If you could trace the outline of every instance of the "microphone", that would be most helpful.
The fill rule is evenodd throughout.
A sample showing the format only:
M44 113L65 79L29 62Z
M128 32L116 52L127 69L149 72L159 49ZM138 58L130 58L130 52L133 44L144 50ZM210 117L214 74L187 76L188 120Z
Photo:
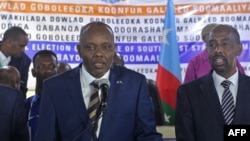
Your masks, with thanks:
M101 89L101 102L98 108L97 109L96 113L97 117L90 126L89 126L84 130L77 135L72 141L75 141L81 137L84 133L88 132L90 128L96 126L96 124L101 117L103 117L105 111L107 106L108 96L108 90L110 86L110 83L108 79L98 79L100 80L95 80L94 83L98 85L99 89Z
M104 109L105 110L107 106L108 98L108 90L110 87L110 83L108 79L102 79L98 80L95 81L98 85L101 90L101 105Z

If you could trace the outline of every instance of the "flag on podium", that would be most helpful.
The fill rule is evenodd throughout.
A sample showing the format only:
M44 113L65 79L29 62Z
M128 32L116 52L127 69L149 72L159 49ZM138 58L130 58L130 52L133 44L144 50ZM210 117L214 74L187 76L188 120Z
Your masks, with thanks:
M156 78L156 82L159 90L161 101L164 112L164 117L167 125L174 125L174 117L176 101L176 94L178 86L181 84L181 72L180 65L179 50L176 37L175 15L174 7L173 2L172 0L168 0L163 30L163 40L161 44L160 59L159 57L158 69Z

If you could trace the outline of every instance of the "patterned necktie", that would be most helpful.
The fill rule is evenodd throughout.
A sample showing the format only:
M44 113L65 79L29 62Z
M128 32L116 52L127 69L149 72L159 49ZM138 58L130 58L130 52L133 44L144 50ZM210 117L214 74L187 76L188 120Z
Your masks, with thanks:
M222 109L224 116L225 122L228 126L229 125L232 123L234 114L234 101L233 96L229 88L229 86L231 83L230 81L226 80L225 80L220 84L225 88L222 96Z
M90 98L90 101L88 106L88 110L89 116L92 122L93 125L94 123L94 131L96 131L97 127L97 123L98 119L97 121L98 118L96 112L97 114L97 110L100 104L100 101L98 92L99 88L98 89L98 84L97 84L93 82L92 81L91 85L94 86L94 90Z

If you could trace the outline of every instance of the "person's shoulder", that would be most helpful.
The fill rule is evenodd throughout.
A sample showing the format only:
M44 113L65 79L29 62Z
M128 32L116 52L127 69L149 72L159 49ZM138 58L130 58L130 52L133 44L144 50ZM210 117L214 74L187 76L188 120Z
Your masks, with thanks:
M0 93L1 96L12 97L18 97L16 96L21 95L23 94L19 91L11 87L0 84L0 88L1 94Z
M9 91L14 93L18 93L19 91L11 87L4 85L0 84L0 88L1 92L4 91Z
M117 66L113 66L113 70L116 71L118 71L125 75L127 75L131 77L132 80L133 78L134 77L146 77L144 75L131 69L124 67Z
M30 65L31 64L31 60L29 56L25 53L24 53L19 57L11 57L11 62L15 64L20 64L20 63L24 65Z
M246 81L250 82L250 76L247 75L239 72L239 79L242 79ZM249 83L248 82L248 84L249 84Z
M20 58L20 59L28 64L31 64L31 60L29 56L25 53L23 53L21 57Z
M31 61L31 58L25 53L23 53L22 57L27 60L30 61Z
M59 73L44 80L44 82L49 83L47 82L53 83L62 81L68 79L78 76L79 73L80 75L80 69L81 68L77 67L75 68L74 68L65 72L61 73Z
M207 74L201 77L190 81L186 83L184 83L179 87L195 87L203 84L213 80L212 78L212 74L210 73Z
M22 103L24 106L24 98L21 92L13 88L7 86L1 85L0 86L0 91L1 91L0 95L1 103L0 107L8 106L4 108L0 108L0 112L5 111L14 112L14 107L19 108L23 108L17 103Z

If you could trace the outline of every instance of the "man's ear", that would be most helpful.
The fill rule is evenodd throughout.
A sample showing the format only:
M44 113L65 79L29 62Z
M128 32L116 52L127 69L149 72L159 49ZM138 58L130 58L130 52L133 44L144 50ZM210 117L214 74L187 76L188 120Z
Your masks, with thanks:
M34 77L36 77L36 73L34 68L31 69L32 75Z
M239 56L241 55L242 51L242 44L238 44L237 46L236 55Z
M12 38L11 40L10 38L6 40L8 46L11 46L12 44Z
M77 50L80 57L81 58L82 58L81 51L81 47L79 43L77 46Z

